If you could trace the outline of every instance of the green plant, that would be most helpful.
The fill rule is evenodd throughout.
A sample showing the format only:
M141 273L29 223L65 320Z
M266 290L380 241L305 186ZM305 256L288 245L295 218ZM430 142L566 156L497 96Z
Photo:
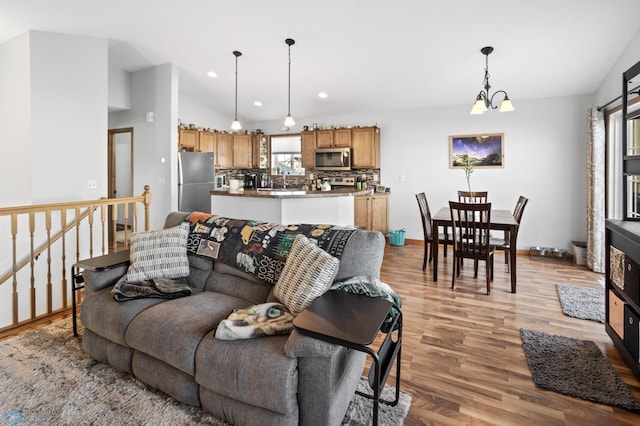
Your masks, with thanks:
M471 174L472 174L474 169L473 165L473 161L472 157L467 154L464 154L462 158L462 164L464 168L465 173L469 192L471 192L470 181Z

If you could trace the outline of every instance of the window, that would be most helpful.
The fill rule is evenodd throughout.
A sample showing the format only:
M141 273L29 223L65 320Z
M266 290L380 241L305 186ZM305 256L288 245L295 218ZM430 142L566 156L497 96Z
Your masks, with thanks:
M302 166L301 138L299 134L293 135L273 135L270 137L271 151L271 175L295 175L302 176L306 173Z

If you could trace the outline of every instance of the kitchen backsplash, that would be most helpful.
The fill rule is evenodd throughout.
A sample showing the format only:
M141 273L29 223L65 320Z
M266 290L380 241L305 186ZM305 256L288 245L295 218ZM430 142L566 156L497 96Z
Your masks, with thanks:
M337 177L361 177L365 174L367 182L371 186L380 184L380 169L362 169L347 171L316 171L313 169L309 169L304 176L297 176L287 175L286 182L288 187L300 187L306 184L310 184L309 174L313 174L313 179L327 179ZM217 175L223 174L227 176L227 182L231 179L236 179L240 176L253 173L269 176L268 171L263 169L219 169L215 171ZM274 187L281 187L283 184L282 176L273 176L272 181Z

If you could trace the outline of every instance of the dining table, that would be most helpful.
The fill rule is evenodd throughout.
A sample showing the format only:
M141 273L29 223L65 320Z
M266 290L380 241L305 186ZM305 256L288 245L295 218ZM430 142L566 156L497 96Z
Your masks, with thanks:
M510 270L511 292L516 293L516 275L517 267L516 254L517 250L516 243L518 223L510 210L491 209L490 225L490 229L497 230L508 231L510 249L509 247ZM436 231L441 227L447 228L452 226L450 207L441 207L436 214L432 216L433 226ZM433 280L437 283L438 273L438 259L439 243L438 236L439 232L434 232L433 257Z

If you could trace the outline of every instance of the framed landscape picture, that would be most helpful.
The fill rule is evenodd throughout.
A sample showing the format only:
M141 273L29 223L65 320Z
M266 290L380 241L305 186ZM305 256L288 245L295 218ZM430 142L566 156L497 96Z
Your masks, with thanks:
M464 162L467 157L474 168L504 168L504 133L495 133L493 134L482 134L453 136L449 136L450 150L449 168L464 168Z

